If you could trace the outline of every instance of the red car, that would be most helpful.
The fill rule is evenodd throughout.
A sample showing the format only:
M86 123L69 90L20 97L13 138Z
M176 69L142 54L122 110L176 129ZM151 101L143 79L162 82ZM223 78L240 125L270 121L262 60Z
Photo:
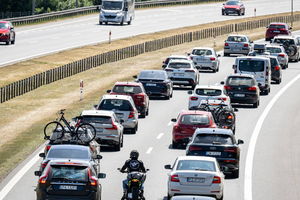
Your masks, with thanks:
M291 31L289 30L293 29L286 24L287 23L274 22L273 23L269 23L271 24L265 28L267 28L265 36L265 40L268 41L269 41L275 37L275 36L280 35L291 35Z
M227 2L223 4L222 11L222 15L236 14L239 15L245 15L245 7L243 3L241 1L237 0L231 0L227 1Z
M141 117L143 118L149 114L149 98L145 91L144 87L143 87L142 83L136 82L116 82L112 90L109 90L106 92L112 94L117 95L115 94L124 95L130 95L133 99L136 107Z
M203 111L191 110L189 111L183 111L178 115L177 119L171 119L172 122L177 122L173 125L172 140L172 147L174 148L178 148L180 144L187 144L197 128L216 128L217 126L214 121L212 114L209 112Z
M15 44L15 39L16 35L14 29L14 28L11 22L5 21L0 21L0 42L5 42L7 46L8 45L11 44Z

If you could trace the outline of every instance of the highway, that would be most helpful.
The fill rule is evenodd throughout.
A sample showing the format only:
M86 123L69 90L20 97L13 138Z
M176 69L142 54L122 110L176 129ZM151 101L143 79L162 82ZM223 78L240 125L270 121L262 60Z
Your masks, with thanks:
M236 138L244 140L245 144L241 145L240 179L225 179L225 187L224 200L263 200L300 199L299 184L300 166L299 151L300 138L298 128L300 121L300 111L298 91L300 90L300 72L299 63L290 63L289 68L283 71L283 82L279 85L273 84L269 96L261 96L260 105L257 109L246 107L239 107L237 114L237 121ZM187 90L175 90L172 100L151 100L150 107L150 113L147 118L139 120L139 129L136 135L125 135L124 148L119 152L114 152L104 148L102 152L101 171L107 174L107 178L100 181L103 187L102 200L116 200L122 197L122 180L127 176L117 171L129 156L129 152L133 149L137 149L140 153L140 157L144 162L145 166L150 169L145 185L145 195L148 200L166 200L167 188L167 176L168 170L163 169L165 164L172 164L177 156L185 155L185 149L171 149L171 136L172 124L169 119L176 117L181 110L187 109L188 101ZM0 200L19 200L26 196L26 200L35 200L35 194L34 189L38 179L32 173L39 168L40 159L36 162L36 152L32 160L28 163L32 158L28 158L22 165L11 173L9 177L0 184L0 191L5 186L11 186L11 189L5 197L0 195ZM200 84L212 84L221 82L228 74L232 73L232 67L235 57L221 57L221 64L219 73L201 73ZM15 184L6 184L13 179L15 173L24 173L24 176L18 176L19 180L15 180ZM245 179L245 167L249 172L250 168L253 173ZM24 166L29 167L28 171L24 170ZM255 150L252 158L251 149ZM245 184L251 186L245 188ZM35 164L31 167L30 162Z
M6 46L3 42L0 46L1 55L0 60L0 66L2 66L24 60L76 47L108 41L108 37L110 30L112 33L112 39L124 38L146 33L150 33L177 28L211 22L235 19L245 17L254 16L254 7L257 11L256 16L262 15L286 12L290 12L290 6L289 1L273 0L245 0L246 12L246 16L221 16L221 3L181 6L160 8L140 10L136 11L136 18L131 26L109 25L98 25L98 14L91 15L82 17L36 25L25 26L16 28L16 45ZM300 1L294 1L294 11L300 10Z

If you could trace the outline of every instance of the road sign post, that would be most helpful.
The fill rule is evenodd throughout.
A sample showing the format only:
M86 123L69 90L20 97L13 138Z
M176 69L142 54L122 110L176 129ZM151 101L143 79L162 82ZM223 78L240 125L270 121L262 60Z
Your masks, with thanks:
M83 80L80 80L80 101L84 100L83 99L83 89L84 83L83 85Z

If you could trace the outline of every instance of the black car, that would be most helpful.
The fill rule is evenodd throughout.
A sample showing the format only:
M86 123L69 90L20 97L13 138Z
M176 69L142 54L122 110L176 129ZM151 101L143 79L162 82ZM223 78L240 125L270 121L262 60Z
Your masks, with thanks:
M96 172L91 165L90 162L79 160L73 160L65 159L58 161L50 161L49 163L43 172L39 171L35 171L35 175L39 177L38 183L36 189L37 200L63 200L70 199L75 200L79 199L96 200L101 200L101 185L98 179L101 178L105 178L105 174L99 173Z
M230 97L231 103L250 104L252 104L254 108L257 108L259 104L260 100L260 91L257 83L255 78L251 75L247 74L232 74L234 75L230 75L226 78L225 82L221 82L221 84L224 84L224 89L225 89L228 96Z
M276 84L280 84L282 79L282 69L280 65L276 56L269 56L271 65L271 79L273 82L274 80Z
M146 91L147 95L151 97L156 96L161 96L167 98L165 99L169 99L172 97L173 93L173 84L171 80L168 77L167 73L163 70L142 70L138 76L133 76L135 77L137 82L141 82L143 85Z
M208 128L200 128L195 131L190 143L187 146L186 151L186 155L197 156L204 156L215 157L218 161L225 175L231 175L232 178L239 178L239 171L240 151L239 144L245 143L241 140L236 141L235 137L233 133L230 129Z

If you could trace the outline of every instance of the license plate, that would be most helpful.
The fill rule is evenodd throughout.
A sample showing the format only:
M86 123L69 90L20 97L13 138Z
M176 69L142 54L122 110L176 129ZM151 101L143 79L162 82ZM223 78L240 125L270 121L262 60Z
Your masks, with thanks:
M221 152L206 152L206 155L209 156L221 156Z
M280 33L280 31L274 30L276 31L272 31L275 33Z
M60 185L59 189L64 190L77 190L77 186L65 185Z
M245 97L245 94L234 94L235 97Z
M196 61L201 61L205 59L205 57L201 57L196 59L198 60Z
M152 83L147 83L146 86L156 86L156 84Z
M123 116L123 114L117 114L115 115L119 118L122 118Z
M127 196L129 199L132 199L132 193L128 193Z
M174 73L174 76L184 76L184 74L182 73Z
M198 178L192 177L188 177L187 180L187 182L193 182L200 183L204 183L205 182L205 178Z
M240 49L238 48L233 48L233 51L240 51Z

